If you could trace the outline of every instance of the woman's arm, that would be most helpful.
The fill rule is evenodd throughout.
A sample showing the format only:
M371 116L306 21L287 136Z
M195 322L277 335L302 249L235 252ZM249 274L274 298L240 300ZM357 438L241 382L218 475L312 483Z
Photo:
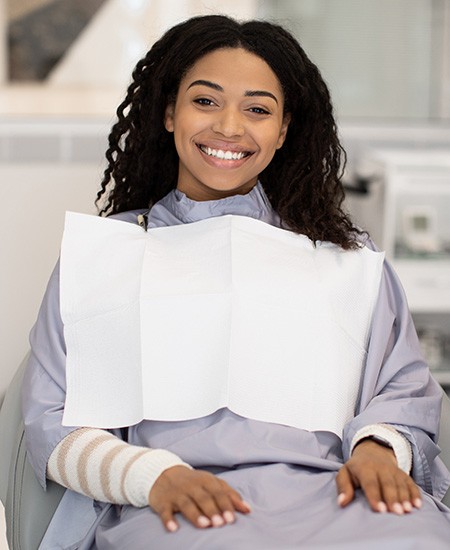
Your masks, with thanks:
M207 472L199 470L194 471L175 454L162 449L151 449L128 444L105 430L90 428L80 428L67 435L56 447L48 460L47 477L62 485L96 500L119 504L130 504L136 507L143 507L149 505L157 512L168 531L175 531L179 527L173 515L179 511L194 525L200 528L212 526L218 527L235 521L234 512L249 513L248 507L237 493L227 483Z
M439 450L435 442L439 424L442 390L432 378L420 352L420 347L404 293L397 276L386 261L382 278L378 301L374 314L367 358L356 415L345 427L343 442L344 458L346 462L337 479L340 505L345 505L352 500L354 489L361 486L374 510L385 510L400 513L420 505L416 483L426 491L441 498L450 484L449 473L437 457ZM371 427L381 425L397 430L393 437L402 437L411 450L412 467L401 470L391 449L362 437L356 448L354 442L360 434L370 436ZM392 439L390 447L396 447Z
M65 371L66 352L59 306L59 263L52 275L39 312L38 318L30 337L31 353L24 379L22 405L28 456L41 484L45 488L47 476L64 486L100 501L141 506L150 504L170 531L176 530L177 524L174 519L174 513L180 512L197 527L218 526L233 522L235 510L246 514L249 510L237 492L222 481L207 472L194 471L177 456L165 450L153 450L128 444L120 439L120 430L114 430L116 435L105 430L62 426L66 390Z
M92 428L81 428L72 432L59 443L50 456L47 468L47 477L66 487L97 500L117 504L130 504L137 507L148 506L148 496L157 478L164 470L177 465L192 468L176 455L168 451L160 449L154 450L125 443L117 437L105 430Z

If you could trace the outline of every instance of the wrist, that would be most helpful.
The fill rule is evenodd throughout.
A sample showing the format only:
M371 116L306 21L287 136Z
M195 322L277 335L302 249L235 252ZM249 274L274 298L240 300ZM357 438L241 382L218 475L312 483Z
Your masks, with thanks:
M150 450L142 456L131 466L124 482L126 495L131 504L137 507L143 507L148 505L148 496L154 484L161 474L170 468L177 466L181 466L192 469L190 465L184 462L175 454L163 449Z
M409 475L412 467L412 455L411 446L408 440L392 426L385 424L373 424L364 427L357 431L353 438L351 443L350 454L352 454L357 445L364 441L371 440L379 445L387 448L391 448L396 460L398 467Z
M362 439L353 447L352 457L360 453L365 452L372 455L375 451L378 452L385 453L386 456L390 456L396 465L397 461L394 451L391 446L384 442L378 441L375 438L369 437Z

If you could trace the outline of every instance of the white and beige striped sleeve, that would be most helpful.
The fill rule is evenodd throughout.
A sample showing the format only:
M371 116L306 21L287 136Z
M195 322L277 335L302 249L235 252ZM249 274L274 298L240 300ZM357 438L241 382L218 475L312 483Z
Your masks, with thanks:
M163 449L151 449L128 444L105 430L93 428L80 428L67 435L55 448L50 456L47 466L47 477L68 488L100 501L118 504L130 504L137 507L148 506L148 495L155 481L163 471L173 466L180 465L192 468L176 455Z

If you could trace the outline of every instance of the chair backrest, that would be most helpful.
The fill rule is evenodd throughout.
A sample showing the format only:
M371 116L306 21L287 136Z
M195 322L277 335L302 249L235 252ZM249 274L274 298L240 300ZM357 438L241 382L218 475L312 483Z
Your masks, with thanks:
M450 399L446 393L444 392L442 403L440 428L438 442L441 449L441 457L448 469L450 470ZM450 507L450 489L449 489L442 501L446 506Z
M21 401L20 392L26 360L24 360L9 387L0 411L0 441L2 442L0 456L0 500L4 503L7 529L7 538L11 550L37 550L52 517L64 493L64 488L48 480L47 489L44 493L26 457L24 437L24 430L21 414ZM444 392L442 407L442 416L439 439L438 443L442 451L441 457L446 465L450 470L450 399ZM442 501L450 507L450 489Z
M24 430L21 413L21 388L26 358L17 372L6 393L0 412L0 439L1 443L0 462L0 500L4 503L8 543L10 550L37 550L50 521L64 492L64 488L53 482L48 482L46 491L41 487L26 457Z

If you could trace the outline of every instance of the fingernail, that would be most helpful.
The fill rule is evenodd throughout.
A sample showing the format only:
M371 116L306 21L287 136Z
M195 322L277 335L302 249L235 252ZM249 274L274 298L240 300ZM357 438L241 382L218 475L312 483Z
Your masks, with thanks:
M392 505L392 509L394 513L400 515L404 514L404 510L401 504L399 503L395 503Z
M223 513L223 517L226 523L230 524L234 522L235 520L234 514L230 511L226 511Z
M177 531L178 527L178 526L175 521L171 520L169 521L168 521L166 525L167 529L171 532L173 532Z
M207 517L203 516L199 516L197 520L197 524L202 528L210 526L211 524L210 520Z
M382 513L386 513L387 511L387 507L385 503L383 502L379 502L377 506L378 512Z
M249 503L245 501L242 501L242 502L244 505L248 510L249 511L251 511L251 507Z
M222 517L219 515L213 515L211 519L212 525L215 527L219 527L224 525L224 521Z
M412 510L412 504L408 501L404 501L403 503L403 507L404 511L409 512L413 511Z
M340 505L341 506L345 500L346 497L344 493L340 493L338 496L337 501L338 505Z
M416 508L421 508L422 506L422 500L420 498L416 498L413 503Z

